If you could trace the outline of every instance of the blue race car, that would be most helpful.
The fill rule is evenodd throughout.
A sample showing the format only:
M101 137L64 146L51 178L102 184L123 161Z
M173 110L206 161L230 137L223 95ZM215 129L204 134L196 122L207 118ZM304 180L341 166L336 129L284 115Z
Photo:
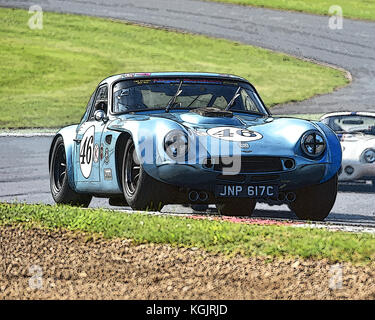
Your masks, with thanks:
M103 80L92 95L80 123L63 128L54 136L49 155L50 185L53 198L58 203L88 206L93 196L108 198L111 205L128 206L137 210L159 210L166 204L198 205L215 204L221 215L251 215L258 201L273 204L286 204L300 219L323 220L330 212L335 202L337 191L337 174L341 165L341 145L335 133L323 123L291 118L273 117L252 85L246 80L238 76L208 73L180 73L139 73L115 75Z

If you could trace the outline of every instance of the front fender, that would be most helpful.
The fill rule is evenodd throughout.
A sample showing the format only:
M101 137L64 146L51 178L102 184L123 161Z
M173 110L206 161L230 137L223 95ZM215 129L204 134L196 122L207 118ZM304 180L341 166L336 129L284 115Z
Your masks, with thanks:
M188 133L183 126L169 119L153 118L141 115L139 116L133 116L121 119L117 119L111 122L108 126L109 130L124 132L130 135L133 140L138 158L142 160L144 169L148 175L158 179L158 177L155 173L155 169L158 163L160 163L165 159L164 140L165 135L172 130L182 130Z

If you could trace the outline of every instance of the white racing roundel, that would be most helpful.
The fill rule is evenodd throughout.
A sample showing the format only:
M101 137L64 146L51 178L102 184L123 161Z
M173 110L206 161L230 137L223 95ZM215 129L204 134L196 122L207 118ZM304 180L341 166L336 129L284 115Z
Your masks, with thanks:
M94 141L95 127L91 126L92 127L88 128L83 137L80 144L80 151L79 155L80 159L80 166L82 174L86 179L90 176L92 168L93 160L94 156L93 145Z
M232 127L217 127L207 130L208 134L213 137L229 141L253 141L261 139L263 136L259 133L245 129L238 128Z

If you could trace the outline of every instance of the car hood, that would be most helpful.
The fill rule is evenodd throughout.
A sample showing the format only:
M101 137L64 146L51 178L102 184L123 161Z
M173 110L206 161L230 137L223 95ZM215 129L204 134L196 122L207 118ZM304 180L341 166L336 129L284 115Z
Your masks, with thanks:
M183 126L195 130L206 130L217 127L234 127L252 130L260 133L263 135L269 135L274 138L277 136L282 136L284 141L286 136L288 140L298 140L302 134L308 130L317 129L317 128L312 122L300 119L253 115L249 114L241 114L239 113L233 114L233 117L214 117L201 115L194 112L177 112L172 114L163 114L153 115L153 117L164 118L177 122Z
M109 125L110 129L118 130L121 128L131 128L136 126L138 133L142 127L149 132L160 136L167 133L172 129L183 128L190 133L194 133L199 136L206 135L208 130L212 128L223 127L231 127L247 129L258 134L260 138L255 141L251 141L251 147L256 151L267 154L273 154L276 147L279 152L287 151L292 152L304 133L309 130L319 130L324 134L318 125L313 122L300 119L253 115L236 113L232 117L218 116L213 117L203 115L193 112L174 110L168 113L164 112L146 113L126 114L119 117ZM213 140L218 140L217 138L209 137Z

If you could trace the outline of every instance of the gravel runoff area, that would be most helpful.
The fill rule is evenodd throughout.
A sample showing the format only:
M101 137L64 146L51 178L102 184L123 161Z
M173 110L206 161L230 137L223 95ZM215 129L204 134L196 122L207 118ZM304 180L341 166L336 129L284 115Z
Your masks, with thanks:
M160 244L134 245L131 240L106 240L81 233L65 231L52 231L36 228L28 229L18 226L1 226L0 231L0 299L7 299L375 299L375 265L356 266L346 263L336 265L323 260L318 261L294 260L271 260L259 257L249 258L237 256L231 257L210 253L192 248L178 248Z

